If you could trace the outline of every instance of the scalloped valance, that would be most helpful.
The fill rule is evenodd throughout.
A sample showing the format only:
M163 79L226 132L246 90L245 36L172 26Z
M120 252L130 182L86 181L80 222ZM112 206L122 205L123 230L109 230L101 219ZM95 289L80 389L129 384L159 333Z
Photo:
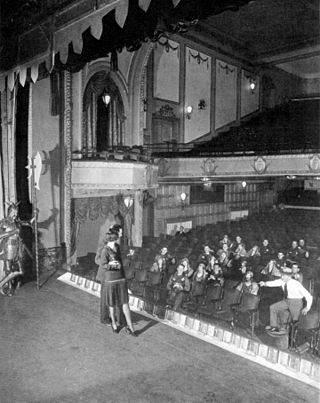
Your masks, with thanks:
M191 23L226 10L236 10L250 1L248 0L219 0L212 2L197 2L193 0L101 0L97 1L87 0L79 0L52 15L47 15L46 20L34 17L33 25L19 31L19 21L13 21L11 29L13 33L15 28L18 32L7 39L0 53L0 92L6 88L11 91L18 80L23 86L27 79L35 83L38 78L40 66L45 68L50 74L53 69L67 69L71 71L79 71L88 62L126 48L130 51L136 51L147 39L156 40L161 36L169 33L184 32ZM23 24L28 24L27 16Z
M31 72L30 77L34 83L37 82L39 65L44 63L49 71L51 71L55 62L56 55L59 55L59 59L62 64L67 63L70 46L75 54L81 54L83 49L83 35L88 29L94 39L99 40L103 32L103 18L108 14L114 11L115 21L122 29L128 16L129 4L130 0L113 0L104 5L90 11L74 21L72 21L54 30L51 41L46 51L25 63L20 65L3 75L0 74L0 91L4 91L5 85L11 91L18 80L23 87L25 85L28 68ZM138 0L138 6L146 13L152 0ZM25 36L30 34L30 30L28 33L19 37L19 44L23 44ZM177 6L181 0L172 0L173 7Z

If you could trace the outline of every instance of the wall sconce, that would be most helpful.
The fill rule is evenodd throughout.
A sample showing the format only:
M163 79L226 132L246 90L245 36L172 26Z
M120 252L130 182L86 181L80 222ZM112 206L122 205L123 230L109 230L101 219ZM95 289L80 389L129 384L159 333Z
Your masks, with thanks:
M106 90L107 89L105 89L102 95L102 100L105 106L107 107L111 100L111 97Z
M247 182L246 181L242 181L241 184L242 188L245 189L247 185Z
M249 86L252 94L254 93L256 86L256 82L251 78L250 77L250 82Z
M193 109L193 107L189 105L186 107L186 119L190 120Z
M128 210L131 206L132 208L133 202L133 198L130 196L126 196L124 199L124 203Z
M182 212L184 209L186 204L187 194L184 192L183 191L180 195L180 197Z
M201 110L205 110L206 108L206 101L204 99L200 99L198 105L198 109Z

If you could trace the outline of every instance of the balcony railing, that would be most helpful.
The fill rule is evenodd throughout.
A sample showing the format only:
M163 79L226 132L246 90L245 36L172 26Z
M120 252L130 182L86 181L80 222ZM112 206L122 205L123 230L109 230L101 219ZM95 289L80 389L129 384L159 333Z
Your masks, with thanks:
M125 162L131 161L152 162L152 158L151 151L147 148L140 146L131 146L133 147L125 146L116 146L107 150L98 152L94 150L89 150L73 151L72 156L72 160L90 160L101 161L106 160L127 161Z
M215 142L206 141L206 142L181 143L173 142L166 142L143 146L148 149L152 157L157 158L174 158L183 157L185 158L217 156L235 156L258 155L270 155L293 154L320 153L320 146L312 142L305 142L302 144L294 144L289 141L280 143L268 141L261 141L249 144L236 142L227 144L215 144Z

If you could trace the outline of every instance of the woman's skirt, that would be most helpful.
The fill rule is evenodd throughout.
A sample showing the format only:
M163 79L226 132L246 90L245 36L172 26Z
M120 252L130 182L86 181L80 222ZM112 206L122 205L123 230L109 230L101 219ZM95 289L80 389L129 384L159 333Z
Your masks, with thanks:
M120 307L124 304L125 304L129 302L128 290L126 279L119 279L121 280L107 281L105 282L106 298L106 302L108 306L115 307L115 306Z

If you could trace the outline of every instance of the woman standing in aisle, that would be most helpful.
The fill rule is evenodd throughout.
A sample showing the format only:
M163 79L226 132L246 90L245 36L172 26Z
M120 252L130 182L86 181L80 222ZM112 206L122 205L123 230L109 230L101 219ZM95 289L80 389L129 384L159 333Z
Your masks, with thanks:
M119 324L116 319L116 310L122 308L127 323L126 332L132 336L137 337L132 324L131 315L128 302L129 302L127 283L125 277L119 244L117 242L119 239L119 231L109 230L104 239L104 245L101 250L100 257L98 260L99 266L97 278L101 283L101 292L104 292L107 306L109 307L109 311L112 327L114 333L119 333ZM101 298L105 297L101 294Z

